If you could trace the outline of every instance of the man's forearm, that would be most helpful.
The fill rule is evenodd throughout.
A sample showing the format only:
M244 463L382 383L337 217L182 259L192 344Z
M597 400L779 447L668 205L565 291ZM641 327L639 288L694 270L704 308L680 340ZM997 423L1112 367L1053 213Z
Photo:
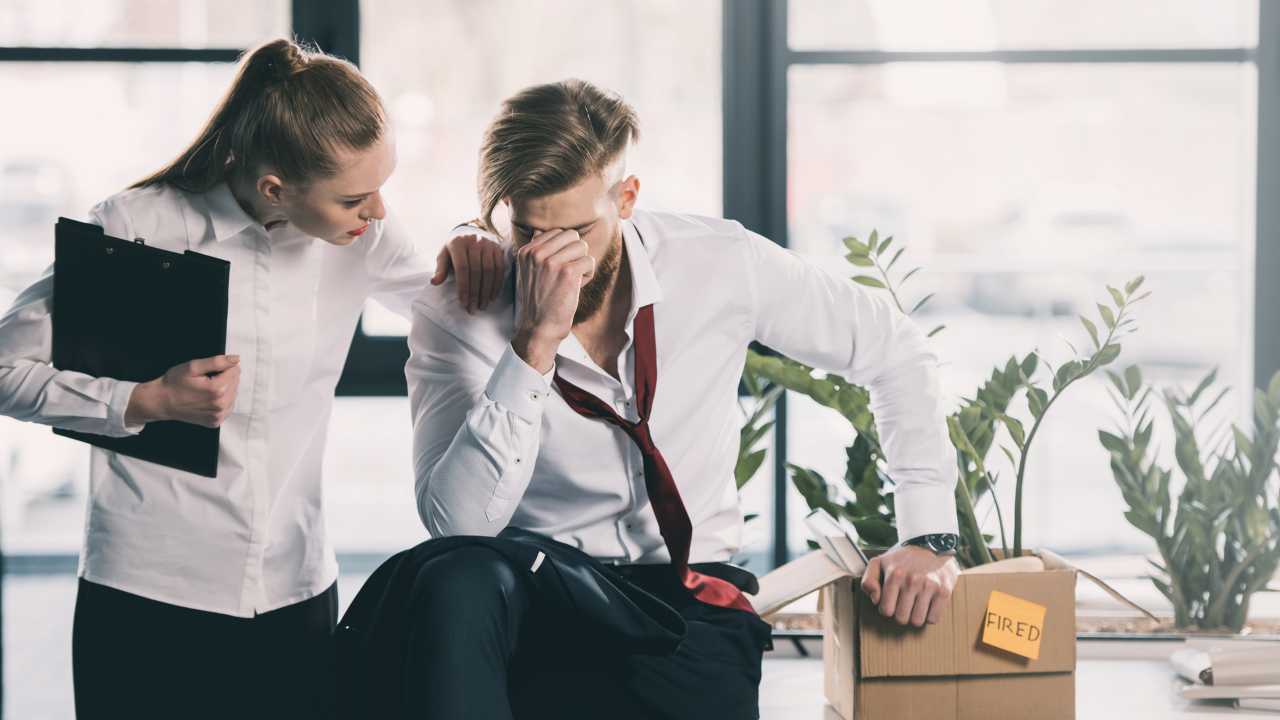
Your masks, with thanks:
M542 407L549 392L548 380L508 349L492 372L482 394L467 388L454 372L425 366L426 353L414 353L408 368L415 418L415 469L418 509L425 526L435 536L465 534L494 536L508 524L532 476L540 442Z

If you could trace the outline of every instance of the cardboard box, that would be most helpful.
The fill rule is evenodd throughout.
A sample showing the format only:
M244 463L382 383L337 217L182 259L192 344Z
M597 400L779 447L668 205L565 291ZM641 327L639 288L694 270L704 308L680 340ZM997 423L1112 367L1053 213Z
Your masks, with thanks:
M823 620L825 692L829 704L846 720L1073 720L1075 716L1076 616L1076 580L1079 575L1097 585L1118 602L1157 619L1099 579L1046 549L968 569L960 574L949 606L938 623L918 628L883 617L860 589L860 576L866 565L848 566L845 553L818 550L765 574L752 603L766 620L798 598L820 589L819 605ZM834 542L854 542L854 538L831 537Z
M884 618L859 587L859 578L844 577L822 587L821 594L824 636L825 693L828 701L845 720L973 720L995 718L1002 720L1072 720L1075 716L1076 631L1075 626L1075 570L1048 569L1036 572L961 573L948 610L938 623L919 628L899 625L891 618ZM1038 657L1033 660L984 644L982 634L989 621L987 610L992 591L999 591L1045 607Z

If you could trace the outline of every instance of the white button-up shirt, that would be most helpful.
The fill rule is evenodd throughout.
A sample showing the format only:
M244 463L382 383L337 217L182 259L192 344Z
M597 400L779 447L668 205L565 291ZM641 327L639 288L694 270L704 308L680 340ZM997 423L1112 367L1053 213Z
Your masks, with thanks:
M895 488L899 536L956 531L954 453L947 438L935 357L921 331L885 299L730 221L637 210L622 232L633 280L631 306L616 380L595 364L572 333L559 346L555 366L564 378L609 403L623 416L634 421L632 324L639 307L654 304L657 362L657 388L650 423L655 442L670 466L693 525L691 561L725 561L740 549L743 521L734 479L741 424L736 395L749 344L755 340L798 360L867 386ZM415 302L407 373L414 424L416 491L420 516L432 535L494 535L509 525L541 533L607 561L650 563L670 561L645 489L642 456L628 436L610 424L580 416L554 391L550 375L539 374L514 353L514 283L509 275L505 295L482 314L467 315L451 286L429 287Z
M89 218L111 235L178 252L191 250L231 261L226 352L240 355L241 376L234 410L222 426L217 478L211 479L93 448L86 530L79 571L85 579L148 598L190 608L246 617L311 598L335 581L338 567L326 533L322 496L321 463L335 390L364 301L371 296L403 315L429 278L431 262L401 233L376 220L351 246L339 247L305 235L287 224L267 231L243 211L224 184L204 194L191 194L166 187L127 190L94 207ZM51 368L52 268L22 293L0 321L0 413L24 420L103 435L122 436L141 431L123 422L133 383Z

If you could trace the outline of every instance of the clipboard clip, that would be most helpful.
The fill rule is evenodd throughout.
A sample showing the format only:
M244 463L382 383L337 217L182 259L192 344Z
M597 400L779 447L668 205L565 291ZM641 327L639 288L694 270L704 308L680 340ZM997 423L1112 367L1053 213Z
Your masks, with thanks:
M136 244L142 245L146 245L145 239L141 237L135 237L133 241ZM104 252L108 255L113 255L116 249L112 247L106 247Z

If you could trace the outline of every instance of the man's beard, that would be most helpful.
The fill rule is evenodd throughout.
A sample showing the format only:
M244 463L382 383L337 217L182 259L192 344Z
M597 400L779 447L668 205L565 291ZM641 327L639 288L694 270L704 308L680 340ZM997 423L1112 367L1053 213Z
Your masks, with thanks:
M580 290L578 305L573 322L579 324L593 317L603 305L621 264L622 244L621 227L603 258L598 261L595 274Z

